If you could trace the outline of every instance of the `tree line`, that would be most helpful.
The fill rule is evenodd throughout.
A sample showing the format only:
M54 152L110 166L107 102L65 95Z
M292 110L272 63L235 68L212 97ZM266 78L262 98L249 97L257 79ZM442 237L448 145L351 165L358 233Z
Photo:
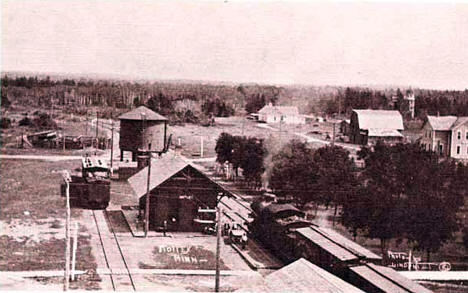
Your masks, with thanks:
M364 147L358 154L365 162L364 168L357 169L348 151L341 147L328 145L318 149L311 149L306 143L299 140L292 140L277 153L273 155L271 175L269 185L275 194L284 198L292 198L299 207L323 205L334 208L335 215L339 220L354 236L361 235L380 240L382 255L386 255L390 239L406 239L414 249L426 251L428 256L454 237L454 233L460 230L460 212L468 193L466 186L468 179L468 167L449 159L442 159L433 152L423 150L416 144L399 144L392 146L379 143L372 148ZM227 161L233 164L235 170L242 168L247 181L259 183L265 169L263 163L267 152L263 147L263 141L253 138L248 138L222 133L216 143L217 162L222 163ZM468 243L468 230L464 229L464 241Z
M463 91L458 91L425 90L419 89L407 90L404 94L399 88L395 90L376 90L348 87L341 91L334 97L323 102L324 111L328 114L345 114L349 115L353 109L373 109L398 110L406 117L408 117L408 101L404 99L405 95L412 93L415 95L415 118L423 119L428 115L445 115L468 116L468 89Z

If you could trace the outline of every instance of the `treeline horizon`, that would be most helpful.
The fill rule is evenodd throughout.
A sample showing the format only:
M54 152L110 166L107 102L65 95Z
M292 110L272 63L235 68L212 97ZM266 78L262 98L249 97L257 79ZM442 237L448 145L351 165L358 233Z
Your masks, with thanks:
M398 109L404 114L404 101L402 97L410 88L394 88L376 89L360 87L322 86L282 86L239 83L240 84L216 84L188 82L148 82L117 80L98 80L68 77L61 79L56 78L20 75L12 77L7 74L2 74L1 82L2 104L19 104L37 107L74 106L74 113L84 115L90 106L109 108L101 114L106 118L115 117L119 114L140 105L146 105L168 117L172 122L207 123L211 117L226 117L234 115L242 115L255 112L270 102L277 105L286 105L297 106L302 114L331 115L349 115L352 109ZM442 90L410 89L416 97L416 118L424 119L426 115L449 115L468 116L468 90ZM391 100L396 96L400 99L396 106Z

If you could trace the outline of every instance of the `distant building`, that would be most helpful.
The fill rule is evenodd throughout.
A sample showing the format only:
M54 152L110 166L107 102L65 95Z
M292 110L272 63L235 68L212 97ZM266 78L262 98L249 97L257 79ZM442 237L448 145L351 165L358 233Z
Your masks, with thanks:
M305 117L299 113L298 108L294 106L274 106L270 103L258 111L258 120L268 123L280 123L280 122L288 124L305 124Z
M349 131L350 127L350 121L349 119L345 119L340 122L340 132L344 135L349 135L350 129Z
M430 116L428 115L422 129L422 136L419 144L425 149L437 152L439 155L459 159L468 160L468 117L444 116Z
M202 231L206 225L214 225L215 215L215 210L217 203L217 199L220 194L228 196L231 196L229 192L208 177L203 173L185 161L171 154L165 154L160 157L152 159L149 185L150 195L149 224L150 230L158 230L165 226L172 231ZM148 177L148 167L145 167L127 180L139 199L139 207L140 215L143 219L146 206L146 197Z
M136 160L137 153L142 150L147 150L158 151L163 149L166 143L167 127L168 119L144 106L140 106L129 112L123 114L119 117L120 121L120 136L119 145L121 152L121 162L123 159L123 155L124 151L128 151L132 152L132 161Z
M402 116L399 111L393 110L353 110L350 121L349 130L349 134L350 142L356 144L368 145L369 144L374 144L378 141L380 141L391 144L403 141L404 137L400 131L404 130L403 121Z
M408 114L411 119L414 119L415 115L415 96L413 92L408 92L405 96L404 98L406 102L405 104L407 105L406 109Z

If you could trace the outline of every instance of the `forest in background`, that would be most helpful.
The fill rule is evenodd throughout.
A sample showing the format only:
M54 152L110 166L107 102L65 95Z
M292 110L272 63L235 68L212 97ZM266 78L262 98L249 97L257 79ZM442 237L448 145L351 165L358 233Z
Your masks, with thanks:
M3 74L1 79L2 109L6 109L11 105L25 105L50 109L61 108L75 114L84 115L94 107L99 107L99 116L103 118L117 117L121 113L140 105L146 105L170 119L172 123L209 123L211 117L225 117L255 112L268 103L297 106L302 114L337 115L348 118L352 109L397 109L401 111L404 105L404 95L410 89L388 88L375 89L356 87L314 86L285 85L231 84L192 82L161 82L112 80L39 76L13 75ZM468 89L461 91L411 89L416 98L416 118L423 119L427 115L451 115L468 116Z

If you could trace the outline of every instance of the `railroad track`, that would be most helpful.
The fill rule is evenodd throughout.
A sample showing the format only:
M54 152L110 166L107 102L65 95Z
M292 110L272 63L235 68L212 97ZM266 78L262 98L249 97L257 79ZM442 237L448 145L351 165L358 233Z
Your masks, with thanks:
M104 210L92 210L93 215L106 263L107 267L111 274L109 274L113 290L116 291L136 291L135 284L124 256L119 242L110 221L106 221L106 215Z

